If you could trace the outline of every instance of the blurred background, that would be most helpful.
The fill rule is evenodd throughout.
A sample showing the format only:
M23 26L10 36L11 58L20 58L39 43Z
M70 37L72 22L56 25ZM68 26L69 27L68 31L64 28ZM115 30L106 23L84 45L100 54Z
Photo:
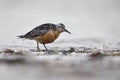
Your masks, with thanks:
M96 80L119 80L120 78L120 36L119 38L120 32L120 0L0 0L0 78L4 80L57 80ZM54 54L49 55L44 51L36 52L36 42L28 40L22 40L17 38L18 35L23 35L37 26L44 23L52 23L56 24L59 23L65 23L66 27L72 34L70 35L66 33L62 33L60 37L53 43L48 45L47 48L56 52L51 52ZM42 44L39 49L44 49Z
M113 40L114 41L119 41L120 39L119 34L120 36L120 0L0 0L0 35L1 33L0 41L0 45L20 45L25 43L34 44L34 42L32 43L31 41L23 42L22 40L18 40L16 36L24 34L32 29L37 26L44 23L55 23L55 24L59 23L63 23L67 26L66 27L72 34L70 35L66 33L63 33L62 35L56 42L72 40L87 38L95 38L104 39L109 41Z

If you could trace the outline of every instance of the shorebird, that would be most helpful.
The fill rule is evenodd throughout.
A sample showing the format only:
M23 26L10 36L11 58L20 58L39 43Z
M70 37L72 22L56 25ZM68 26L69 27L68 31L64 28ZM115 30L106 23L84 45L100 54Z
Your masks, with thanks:
M70 34L72 33L70 32L66 29L64 24L60 23L59 24L45 23L47 24L43 24L36 27L35 28L24 35L17 36L20 38L23 38L37 41L37 51L40 51L39 44L39 43L43 44L43 45L45 48L47 52L48 50L45 44L51 43L55 41L59 36L62 32L66 32Z

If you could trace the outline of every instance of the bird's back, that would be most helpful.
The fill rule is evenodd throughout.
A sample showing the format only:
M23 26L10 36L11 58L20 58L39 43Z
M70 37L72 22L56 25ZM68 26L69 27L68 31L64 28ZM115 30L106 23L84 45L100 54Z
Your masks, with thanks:
M51 30L55 31L57 28L55 24L47 23L45 24L43 24L38 26L24 35L18 37L22 38L33 39L36 37L45 35L49 30Z

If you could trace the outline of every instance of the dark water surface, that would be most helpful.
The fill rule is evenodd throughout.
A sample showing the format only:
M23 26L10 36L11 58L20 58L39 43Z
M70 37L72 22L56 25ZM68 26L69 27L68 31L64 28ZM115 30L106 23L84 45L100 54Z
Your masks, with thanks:
M0 61L0 76L2 80L57 80L55 79L60 80L119 80L120 78L120 58L119 56L115 56L97 57L93 57L81 55L77 56L73 56L67 55L68 56L62 55L50 55L32 56L18 56L12 55L7 56L3 55L5 56L1 56Z

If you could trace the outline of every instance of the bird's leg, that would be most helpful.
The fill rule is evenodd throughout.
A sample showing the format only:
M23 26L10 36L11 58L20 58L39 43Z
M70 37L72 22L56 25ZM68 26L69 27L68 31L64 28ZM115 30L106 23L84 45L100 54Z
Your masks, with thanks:
M48 51L47 46L46 48L45 44L42 45L45 47L46 51Z
M39 44L38 40L37 43L37 51L40 51Z
M50 53L50 52L45 45L44 43L43 45L48 53L49 55Z

